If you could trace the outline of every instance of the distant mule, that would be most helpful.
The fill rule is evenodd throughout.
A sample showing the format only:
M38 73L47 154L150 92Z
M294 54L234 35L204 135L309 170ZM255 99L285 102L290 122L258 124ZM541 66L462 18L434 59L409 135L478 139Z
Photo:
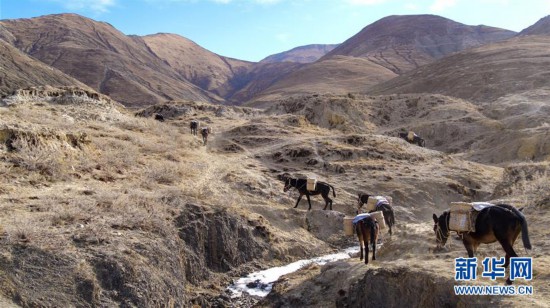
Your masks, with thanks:
M201 133L203 141L203 145L206 145L208 137L208 136L211 132L211 129L208 127L204 127L202 128L201 129Z
M368 214L358 214L353 221L354 228L356 233L358 237L360 249L360 260L365 259L365 264L368 264L369 244L370 241L373 250L372 255L372 260L376 260L376 245L379 233L379 226L377 221L373 217ZM363 257L363 246L365 250L365 254Z
M385 202L377 202L375 210L368 211L370 213L378 211L382 211L384 216L384 220L389 229L389 234L392 235L392 226L395 225L395 218L393 209L389 202ZM358 207L357 212L359 215L359 211L365 203L367 203L369 198L375 198L375 196L363 193L358 193Z
M198 121L194 120L190 123L191 134L196 136L197 135L198 123L199 125Z
M162 114L156 113L154 115L154 119L161 122L164 122L164 116Z
M315 190L311 191L307 191L307 179L286 178L285 181L284 192L286 192L293 187L297 189L300 195L294 207L296 209L303 195L306 195L309 206L308 210L312 210L311 209L310 195L316 195L320 194L326 203L324 209L322 210L326 210L328 205L332 211L332 199L329 198L330 189L332 188L333 193L333 197L336 197L334 187L327 183L318 181L316 184Z
M425 140L416 134L414 134L414 136L411 141L408 133L398 133L398 136L403 139L412 144L415 144L421 147L425 147Z
M525 249L532 249L530 242L528 232L528 225L524 216L519 210L512 206L505 204L497 204L482 209L477 216L475 224L475 232L462 232L463 243L468 253L468 257L472 258L478 247L481 243L488 244L498 241L506 253L504 267L508 267L510 258L518 256L514 250L513 246L520 232L522 233L522 241ZM444 211L442 215L438 217L435 213L433 216L437 247L439 248L444 246L450 234L449 225L450 215L450 211ZM507 284L513 284L508 276Z

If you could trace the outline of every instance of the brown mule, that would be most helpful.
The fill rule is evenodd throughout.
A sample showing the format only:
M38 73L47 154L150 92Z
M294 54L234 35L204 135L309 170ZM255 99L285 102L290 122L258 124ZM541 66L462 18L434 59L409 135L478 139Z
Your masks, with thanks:
M504 204L498 204L494 206L487 207L480 211L477 217L475 225L475 232L463 232L463 243L468 253L468 257L472 258L480 244L488 244L498 241L501 245L506 254L504 267L508 267L511 257L518 257L513 248L514 243L518 237L520 232L522 233L522 240L523 244L526 249L531 249L531 246L528 234L528 225L524 216L519 210L512 206ZM444 246L450 234L449 225L450 214L448 210L438 217L433 213L434 227L438 248ZM513 284L509 277L506 284Z
M358 237L360 249L360 260L365 259L365 264L368 264L369 242L371 243L373 252L372 253L372 260L376 260L376 245L379 233L379 227L377 222L372 216L368 215L363 218L357 222L354 226ZM365 250L365 255L363 255L363 246Z

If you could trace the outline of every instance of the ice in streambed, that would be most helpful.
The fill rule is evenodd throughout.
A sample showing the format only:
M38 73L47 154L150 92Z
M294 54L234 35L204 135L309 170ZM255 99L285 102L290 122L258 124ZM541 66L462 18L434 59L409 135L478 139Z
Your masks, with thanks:
M245 277L239 279L233 284L228 287L228 289L231 293L233 298L242 296L242 292L246 292L251 295L255 296L264 297L268 295L272 289L273 282L274 282L281 276L294 272L307 265L314 263L319 265L323 265L329 262L350 258L350 254L359 252L359 246L348 248L341 252L336 253L305 260L297 261L284 266L270 268L262 271L252 273Z

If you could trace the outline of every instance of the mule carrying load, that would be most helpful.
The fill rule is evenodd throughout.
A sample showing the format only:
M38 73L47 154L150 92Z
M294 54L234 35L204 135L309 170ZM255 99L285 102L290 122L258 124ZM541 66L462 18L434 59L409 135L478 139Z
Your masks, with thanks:
M386 225L383 212L379 211L380 212L375 212L358 214L357 216L353 217L344 217L343 222L344 231L345 235L349 236L354 235L354 226L357 222L358 221L367 216L369 216L376 220L378 224L380 230L386 229Z
M379 222L381 220L377 220L372 213L364 213L356 216L351 220L352 226L352 231L354 230L358 237L360 249L360 260L365 260L365 264L368 264L369 244L370 243L372 247L372 260L376 260L376 245L378 238L379 231L381 226ZM365 255L363 254L363 250L365 250Z
M450 231L455 231L461 235L463 244L467 251L469 258L473 258L478 247L481 243L488 244L493 243L498 241L501 245L506 254L504 266L506 268L510 263L510 258L518 256L513 247L515 241L521 232L523 245L525 249L532 249L528 233L528 224L526 219L521 210L507 204L494 204L477 202L471 203L461 203L451 203L451 209L443 212L440 216L433 214L434 226L433 228L436 238L437 249L444 247L450 235ZM507 284L512 284L512 280L509 276L506 281Z
M392 203L392 197L388 196L372 196L368 198L366 205L366 211L369 212L376 210L378 206L382 204L387 202L391 207Z

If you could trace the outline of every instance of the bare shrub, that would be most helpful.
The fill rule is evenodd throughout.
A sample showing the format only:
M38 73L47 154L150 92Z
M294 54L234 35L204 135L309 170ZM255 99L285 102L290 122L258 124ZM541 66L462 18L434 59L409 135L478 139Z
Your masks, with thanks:
M181 181L182 175L180 164L170 161L166 161L162 162L156 162L153 164L145 167L145 180L150 181L160 184L168 185L176 183Z
M166 210L166 204L155 194L149 194L139 191L135 191L131 193L119 195L112 205L112 210L115 214L111 223L111 227L117 229L141 230L148 231L163 235L173 232L169 217Z
M134 166L138 157L138 151L135 145L128 141L113 139L99 139L95 142L97 147L100 151L97 156L94 158L97 164L96 169L119 173L123 170L128 170Z
M37 139L22 137L15 140L11 145L15 148L15 152L12 157L12 162L16 165L24 168L30 171L35 171L54 179L61 179L66 173L67 169L70 164L70 159L56 143L45 143Z

